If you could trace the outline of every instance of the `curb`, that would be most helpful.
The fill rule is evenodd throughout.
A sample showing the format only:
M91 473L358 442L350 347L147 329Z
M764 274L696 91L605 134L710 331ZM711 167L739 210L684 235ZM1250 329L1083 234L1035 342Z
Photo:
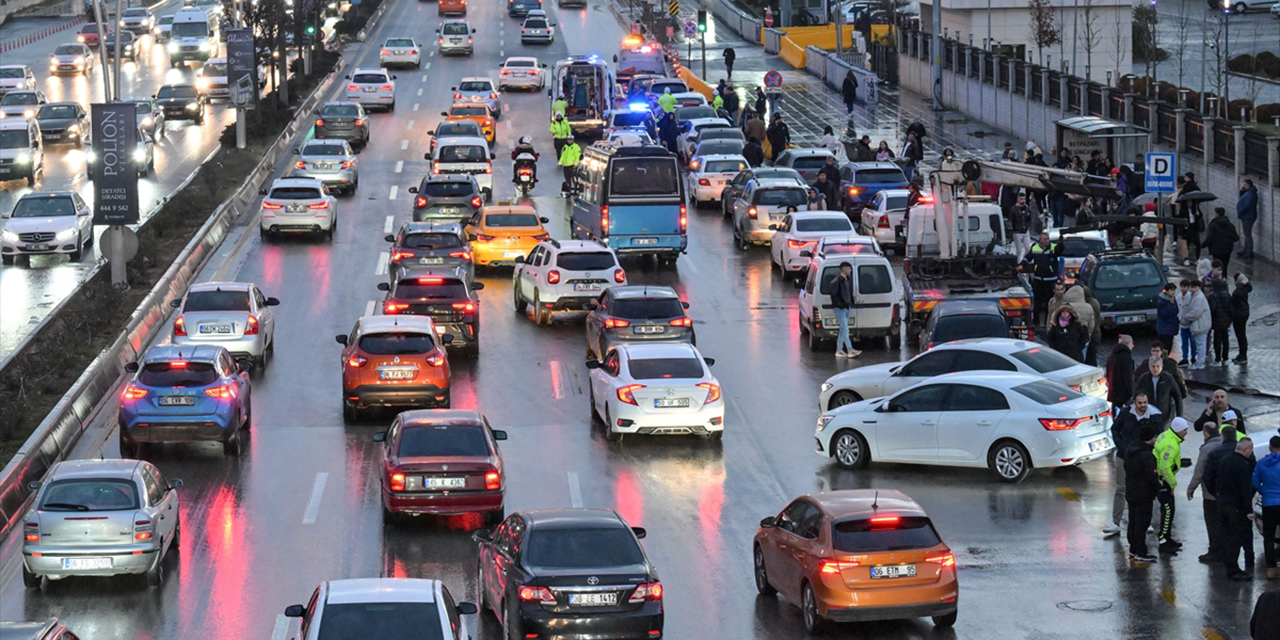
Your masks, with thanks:
M35 33L2 42L0 42L0 53L4 53L35 42L53 34L78 25L84 23L86 19L82 16L77 17L46 28Z

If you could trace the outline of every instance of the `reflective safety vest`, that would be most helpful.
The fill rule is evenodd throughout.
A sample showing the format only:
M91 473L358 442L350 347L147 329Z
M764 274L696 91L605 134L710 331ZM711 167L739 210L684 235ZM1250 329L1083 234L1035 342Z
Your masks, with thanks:
M553 120L550 125L550 131L555 139L563 139L568 137L572 132L571 127L567 120Z
M575 142L565 145L558 163L562 166L569 167L576 166L581 158L581 147Z

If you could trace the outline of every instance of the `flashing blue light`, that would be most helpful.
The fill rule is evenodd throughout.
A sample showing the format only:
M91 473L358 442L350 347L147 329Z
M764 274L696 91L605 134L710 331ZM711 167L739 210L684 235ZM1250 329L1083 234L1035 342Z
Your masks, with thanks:
M628 106L631 111L641 112L648 111L650 108L647 103L630 103Z

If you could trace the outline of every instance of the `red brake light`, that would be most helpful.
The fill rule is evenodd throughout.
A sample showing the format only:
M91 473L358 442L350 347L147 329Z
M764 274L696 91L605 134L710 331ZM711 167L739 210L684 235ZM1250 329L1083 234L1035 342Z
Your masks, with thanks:
M186 361L173 361L169 363L171 369L183 369L187 368L188 364Z
M630 322L624 319L608 318L605 321L604 325L606 329L625 328L630 326Z
M620 268L614 270L614 279L616 283L626 283L626 275L624 270Z
M410 51L410 55L416 55L420 52L419 51L415 49Z
M308 209L315 210L323 210L329 208L329 203L326 201L323 202L310 204Z
M321 127L325 126L324 120L321 118L317 118L315 125Z
M493 236L481 234L476 234L476 241L484 242L488 242L492 241L496 238Z
M955 567L955 557L953 553L945 553L940 555L925 558L925 562L930 562L937 563L944 567Z
M708 394L704 404L709 404L720 399L722 392L720 386L710 383L699 383L697 386L708 390Z
M480 208L483 204L483 199L479 196L473 196L470 201L471 206L475 208Z
M638 389L644 388L644 385L636 384L630 384L622 387L618 389L616 395L620 401L628 404L637 405L637 403L633 395L634 391Z
M420 208L425 208L428 203L426 197L422 196L417 196L415 202L415 207Z
M528 602L539 602L543 604L556 604L556 599L549 589L545 587L538 587L524 586L519 589L518 595L520 600Z
M709 179L705 178L700 178L697 183L701 186L710 186L710 182Z
M499 490L501 487L500 474L496 471L490 471L485 474L485 489L491 491Z
M405 303L386 302L384 305L384 314L391 315L400 313L400 312L408 309L409 305Z
M283 205L274 203L265 200L262 204L262 208L268 210L278 210L283 208Z
M359 118L355 120L355 125L358 126L364 126L365 124L365 119L361 118Z
M152 536L152 532L139 532L134 535L135 540L141 541L150 539Z
M259 320L254 316L248 316L248 318L244 335L257 335L259 332Z
M1046 430L1053 431L1062 431L1075 429L1081 424L1089 418L1080 418L1072 419L1042 418L1038 420Z
M396 472L391 474L389 480L389 487L391 491L396 492L405 491L405 473Z
M178 317L174 322L174 335L184 336L188 335L185 329L185 319L182 317Z
M234 398L234 393L231 387L224 385L220 385L220 386L207 389L204 391L209 397L217 399L230 399Z
M886 229L890 228L889 219L887 215L881 215L878 220L877 224L877 228L882 229Z
M681 234L687 233L687 212L685 204L681 204L680 209L679 226Z
M661 583L656 582L654 583L649 583L638 586L629 598L629 602L634 603L638 603L647 600L661 600L663 591Z
M438 285L443 283L443 279L438 277L423 277L417 279L417 285Z
M934 196L930 195L921 195L918 200L918 204L931 204L935 202Z
M491 92L489 95L490 99L497 99L498 97L497 93Z
M466 302L464 303L453 303L452 306L454 309L458 309L464 311L464 313L474 313L476 309L476 305L471 302Z
M362 367L368 362L368 359L358 354L353 354L348 359L346 363L349 367L357 368Z
M124 400L137 400L143 398L148 394L148 390L131 385L125 388L125 390L122 396Z
M550 284L558 284L561 280L561 273L557 270L550 270L547 274L547 282Z
M471 260L472 256L470 252L466 251L454 251L449 254L449 257L458 258L465 260Z
M393 90L393 85L387 84L385 85L381 85L380 88L381 90L388 91Z
M343 161L340 166L340 168L344 170L346 169L350 169L353 165L353 161Z
M900 517L895 515L889 516L877 516L870 518L870 522L873 528L894 528L900 523Z
M393 55L391 51L387 49L383 49L380 51L380 55L384 56L388 56Z
M429 355L426 359L427 365L434 367L439 367L444 365L446 361L443 355L438 352L436 352Z
M455 92L454 97L455 100L457 100L461 99L462 96L460 92Z
M398 262L403 259L413 257L414 253L410 251L397 251L393 253L391 258L392 262Z
M349 84L348 86L348 90L351 91L358 91L360 88L360 86L355 84Z
M833 575L838 575L843 569L852 569L861 565L858 561L828 560L822 560L820 567L820 572L824 574Z
M692 327L692 319L686 316L686 317L677 318L669 321L669 326L684 327Z
M298 161L294 164L297 169L304 170L306 169L306 163L303 161Z
M791 249L803 249L807 247L811 247L816 245L816 241L804 241L792 239L788 239L788 247Z
M751 219L757 219L758 211L756 207L750 207L748 210L748 217Z

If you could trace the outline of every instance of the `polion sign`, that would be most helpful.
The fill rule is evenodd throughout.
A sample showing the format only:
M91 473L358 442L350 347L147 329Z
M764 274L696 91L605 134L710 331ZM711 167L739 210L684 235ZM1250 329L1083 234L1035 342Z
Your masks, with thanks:
M139 223L138 182L138 168L134 157L138 146L136 116L136 106L131 103L91 104L92 132L92 149L96 156L92 177L95 189L94 204L94 225L129 225Z

